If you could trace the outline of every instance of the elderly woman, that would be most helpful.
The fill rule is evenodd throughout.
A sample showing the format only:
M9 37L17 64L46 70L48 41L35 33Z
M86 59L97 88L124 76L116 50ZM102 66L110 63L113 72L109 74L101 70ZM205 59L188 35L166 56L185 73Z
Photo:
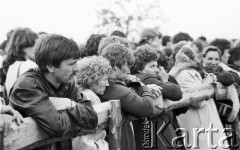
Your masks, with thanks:
M162 87L162 90L161 90L163 98L166 98L170 100L177 101L181 99L182 97L182 93L179 86L178 86L176 81L173 77L168 75L163 68L162 66L160 70L157 63L158 55L157 53L152 46L144 45L139 47L138 47L135 53L134 52L135 59L135 63L133 67L133 72L135 72L136 77L140 79L140 81L144 83L145 85L154 84L158 85L158 86ZM166 127L166 132L168 132L168 136L166 136L169 141L170 141L175 137L177 136L174 131L174 127L173 129L172 124L173 123L177 123L172 121L173 116L172 112L165 112L158 116L150 118L149 121L151 121L153 126L152 129L160 128L164 122L171 122L167 128ZM144 133L142 129L143 129L145 120L138 120L133 123L134 125L136 144L138 150L143 148L141 143L144 139ZM157 144L160 148L161 149L169 149L165 146L168 144L160 142L160 139L157 140Z
M178 124L187 131L189 136L189 142L185 143L186 148L193 149L197 147L202 150L211 150L216 144L218 149L223 149L218 143L220 139L226 137L221 131L223 131L223 127L221 122L213 99L208 99L210 100L195 103L191 105L189 110L184 114L177 116ZM214 83L214 79L211 75L207 75L205 79L202 78L198 71L199 70L198 63L198 58L191 48L184 46L179 51L176 56L176 60L175 65L171 70L169 74L175 77L179 84L182 90L189 89L193 89L203 85ZM209 139L208 134L205 130L211 128L217 128L220 132L212 134L214 135ZM206 129L196 137L195 129L201 130L202 129ZM198 144L195 143L195 140L198 140ZM211 145L206 143L212 142ZM225 143L226 145L226 140Z
M109 76L111 72L111 67L108 60L104 58L101 56L93 56L91 57L86 57L78 61L79 71L77 75L76 82L79 87L79 88L83 89L81 91L87 98L88 99L92 100L92 103L95 104L102 103L97 95L103 95L106 88L107 87L109 86L108 79Z
M79 72L78 73L76 78L76 82L80 89L81 89L81 93L85 95L87 99L91 100L92 104L95 104L102 103L97 95L103 95L105 91L107 86L109 86L108 79L109 76L111 72L111 67L109 61L101 56L93 56L91 57L85 57L82 59L78 61ZM79 137L73 139L73 149L76 150L84 149L99 150L104 150L108 149L108 144L104 139L106 136L106 131L104 130L92 135L90 135Z

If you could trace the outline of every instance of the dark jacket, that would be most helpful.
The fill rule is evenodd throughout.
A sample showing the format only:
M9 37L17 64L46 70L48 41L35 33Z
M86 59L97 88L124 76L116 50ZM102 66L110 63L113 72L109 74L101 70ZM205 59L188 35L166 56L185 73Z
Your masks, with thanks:
M222 67L218 66L217 69L213 70L208 68L202 68L208 73L214 73L212 74L216 75L217 79L217 82L220 82L222 85L227 86L228 86L234 83L234 78L230 72L228 72L224 71ZM199 72L204 80L205 77L203 71L199 71Z
M235 72L233 71L229 71L232 75L234 78L235 83L238 85L240 85L240 79L239 75ZM229 67L239 72L240 72L240 67L239 67L236 65L232 64L228 64Z
M142 82L147 85L148 84L155 84L161 87L162 87L162 94L163 98L165 98L169 99L173 101L177 101L181 99L182 97L182 92L179 86L178 85L176 80L171 76L169 76L169 82L164 83L156 77L152 75L143 73L139 73L135 75L142 81L140 82Z
M116 99L116 100L120 100L124 120L128 120L126 118L130 115L139 116L143 117L144 116L149 116L153 115L154 111L153 99L150 92L149 92L148 88L144 87L142 87L141 91L140 96L132 90L125 86L125 84L119 80L110 78L109 81L109 87L105 90L104 95L99 96L102 102L103 102ZM135 141L133 131L131 125L128 121L124 122L123 121L122 128L121 149L122 150L135 150Z
M149 122L149 125L151 129L149 133L151 135L152 139L149 140L150 144L152 141L153 145L152 144L150 148L155 150L159 149L163 150L174 149L171 144L172 139L178 136L179 135L176 135L174 127L179 129L179 126L177 122L175 114L174 115L172 111L167 111L169 112L163 112L161 115L145 119L138 120L133 122L135 136L136 146L137 150L146 149L148 145L146 141L146 136L145 138L146 132L148 130L145 129L146 125L146 122ZM162 92L163 98L166 98L170 100L177 101L181 99L182 97L182 93L180 88L178 85L177 81L171 76L169 76L169 82L164 83L156 77L152 75L143 73L139 73L135 75L146 85L151 84L155 84L162 87ZM164 128L161 133L157 133L160 128ZM162 127L165 123L166 127ZM161 139L159 139L160 136Z
M10 94L10 103L14 109L18 110L24 117L32 117L45 132L51 137L61 137L67 135L74 135L76 132L76 127L87 129L92 129L96 128L98 120L97 115L92 106L90 101L86 100L83 100L83 97L78 90L77 86L75 85L74 80L66 84L61 84L59 88L57 89L47 80L39 70L30 70L18 78L13 87ZM58 112L50 101L48 97L61 97L68 98L78 103L75 108L61 111ZM63 142L58 142L57 147L58 150L71 150L71 139ZM50 145L39 148L40 149L49 150L51 149L51 145Z

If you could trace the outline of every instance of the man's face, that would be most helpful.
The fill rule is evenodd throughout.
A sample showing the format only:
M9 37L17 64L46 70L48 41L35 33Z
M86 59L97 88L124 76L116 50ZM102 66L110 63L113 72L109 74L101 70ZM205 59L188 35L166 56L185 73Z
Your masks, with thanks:
M117 67L115 67L116 69L117 78L120 80L123 80L121 81L125 80L130 73L130 69L128 65L127 64L126 62L121 68Z
M78 71L77 64L77 60L79 59L75 59L71 58L72 59L63 60L60 64L58 68L55 68L54 72L55 78L58 83L69 83L67 82L71 81Z

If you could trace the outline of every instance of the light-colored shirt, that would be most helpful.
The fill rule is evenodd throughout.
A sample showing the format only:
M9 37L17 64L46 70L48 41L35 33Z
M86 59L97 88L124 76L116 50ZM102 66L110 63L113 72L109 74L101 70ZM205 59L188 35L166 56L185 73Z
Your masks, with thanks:
M7 93L9 96L9 93L15 82L20 75L33 68L36 68L37 67L36 63L30 60L25 60L27 61L17 61L11 65L10 66L7 73L5 86L6 86Z

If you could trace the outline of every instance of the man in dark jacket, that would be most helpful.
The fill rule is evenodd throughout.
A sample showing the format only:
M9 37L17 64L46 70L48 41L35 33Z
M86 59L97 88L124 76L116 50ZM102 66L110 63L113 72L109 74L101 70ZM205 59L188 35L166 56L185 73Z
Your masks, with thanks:
M48 35L39 40L35 48L35 56L36 62L39 67L38 69L28 71L18 78L10 93L11 105L25 117L32 117L45 132L45 133L51 137L61 137L67 135L75 135L78 128L90 129L94 129L97 125L98 120L96 112L94 111L90 101L84 100L83 95L81 95L73 80L73 78L77 71L77 65L76 63L80 56L80 52L76 43L60 35L51 34L53 35ZM50 150L54 149L59 150L68 150L72 149L71 139L68 140L44 146L36 149L46 150ZM51 101L49 97L58 97L60 101L63 97L67 100L66 107L60 111L55 106Z
M102 101L107 101L113 99L119 99L121 103L122 113L123 111L123 116L121 146L121 150L134 150L136 149L135 145L135 141L132 127L131 122L127 121L128 116L136 116L143 117L150 116L154 114L154 100L153 95L150 91L147 86L140 86L139 91L135 91L135 90L127 87L124 81L129 75L130 71L130 67L134 62L134 57L130 50L125 45L114 43L109 45L104 48L101 54L102 56L110 61L110 65L112 66L113 70L110 76L109 81L109 88L108 86L103 95L99 96ZM159 96L160 90L158 86L153 87L156 91L154 95Z

